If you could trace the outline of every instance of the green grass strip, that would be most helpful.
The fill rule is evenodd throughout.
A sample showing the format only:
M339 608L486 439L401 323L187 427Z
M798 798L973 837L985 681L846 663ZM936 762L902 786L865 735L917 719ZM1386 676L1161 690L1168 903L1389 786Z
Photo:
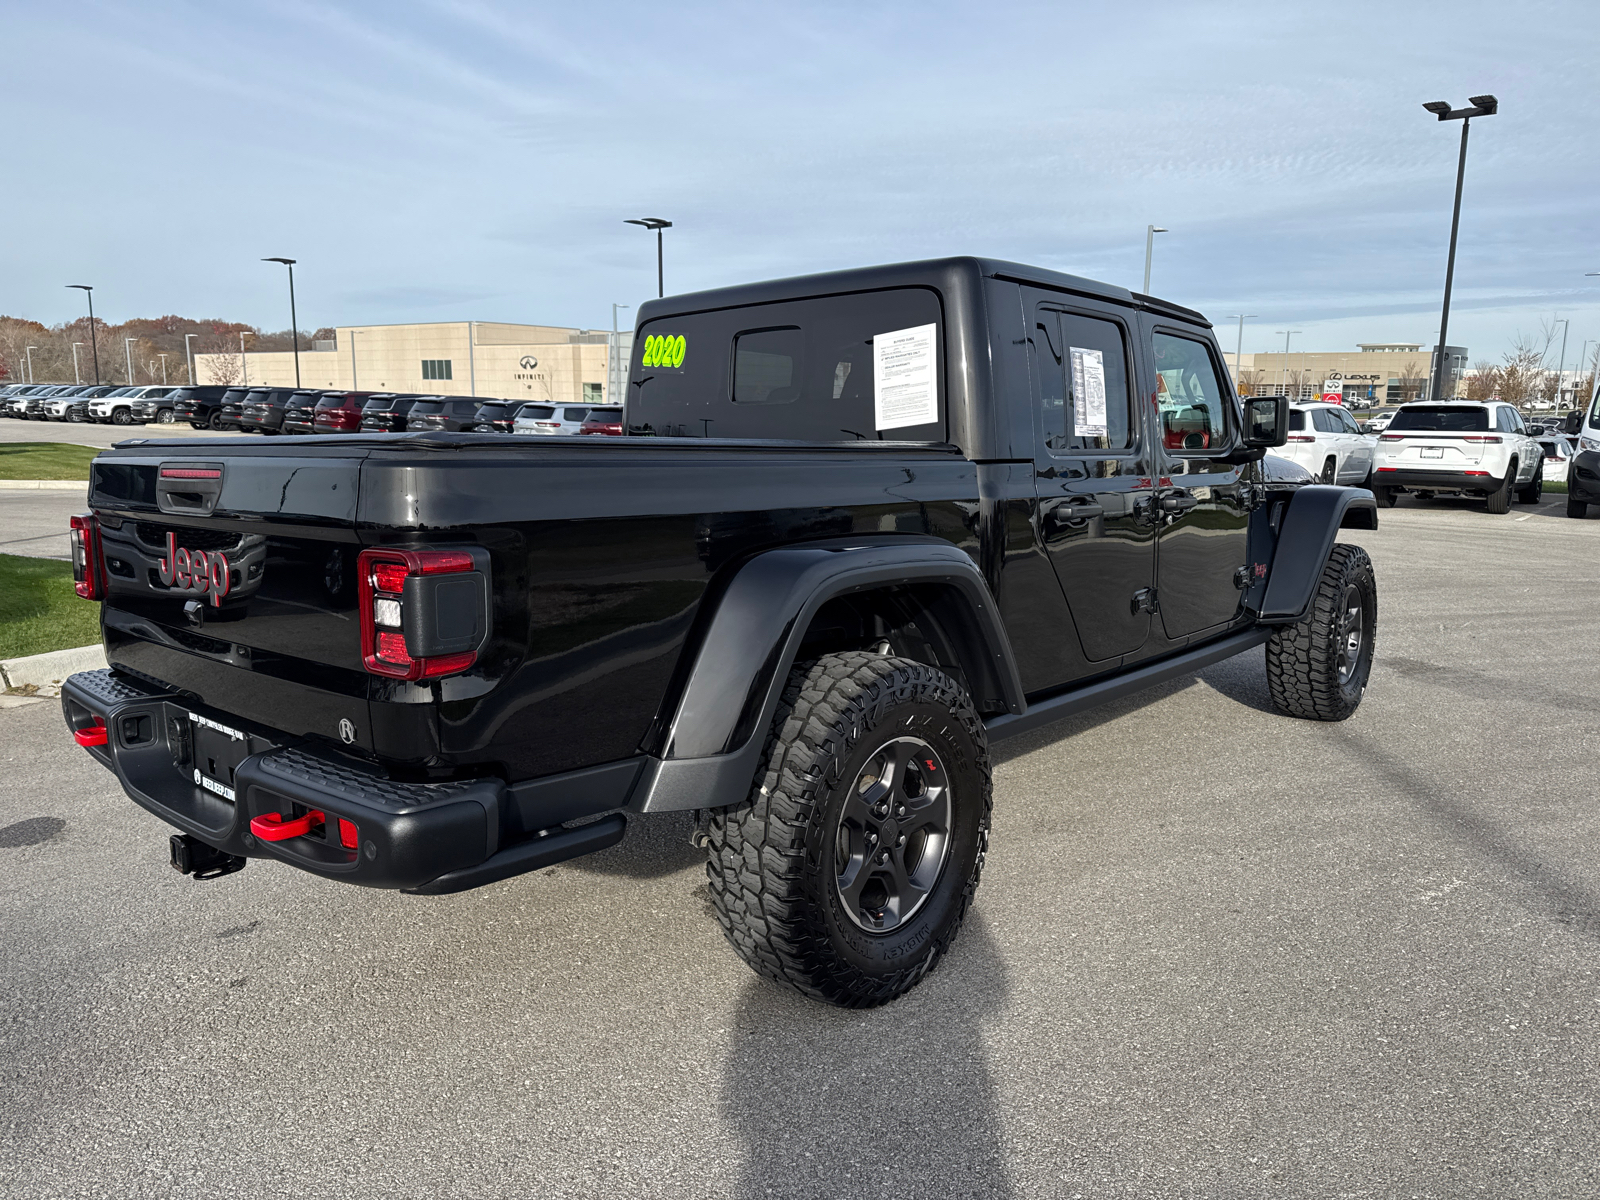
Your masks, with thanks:
M100 605L77 596L73 584L71 563L58 560L0 554L0 660L100 643L101 637L99 622Z
M89 463L100 452L94 448L65 443L46 442L30 443L0 443L0 480L89 480Z

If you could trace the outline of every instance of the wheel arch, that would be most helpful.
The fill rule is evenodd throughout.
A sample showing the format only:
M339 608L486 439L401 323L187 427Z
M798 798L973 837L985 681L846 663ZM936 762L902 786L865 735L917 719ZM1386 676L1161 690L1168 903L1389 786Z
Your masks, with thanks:
M1340 528L1378 529L1378 513L1375 495L1367 489L1316 484L1300 487L1291 499L1280 526L1259 618L1264 623L1292 623L1303 619L1312 601L1317 583Z
M760 552L738 565L716 599L657 740L655 756L629 801L630 809L652 811L722 806L744 800L786 681L801 651L823 653L839 648L830 631L843 613L879 619L911 618L931 654L948 661L933 664L957 668L980 710L1019 713L1026 708L1020 678L996 604L974 561L958 547L935 538L909 536L819 540Z

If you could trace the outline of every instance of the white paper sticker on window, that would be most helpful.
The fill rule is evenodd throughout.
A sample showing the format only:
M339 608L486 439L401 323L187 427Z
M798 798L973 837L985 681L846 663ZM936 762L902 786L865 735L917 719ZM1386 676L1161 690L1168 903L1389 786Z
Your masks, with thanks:
M1105 378L1102 351L1072 347L1070 351L1073 389L1074 436L1105 436L1107 432L1107 412Z
M876 335L873 340L875 429L884 430L932 423L937 420L937 390L935 364L936 324L920 326Z

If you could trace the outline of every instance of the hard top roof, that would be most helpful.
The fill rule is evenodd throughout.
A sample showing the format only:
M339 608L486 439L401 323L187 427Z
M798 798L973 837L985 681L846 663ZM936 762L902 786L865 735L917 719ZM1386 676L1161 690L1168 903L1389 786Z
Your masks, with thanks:
M667 315L899 286L936 286L961 275L1005 279L1158 312L1210 327L1203 314L1168 301L1132 292L1125 288L1069 274L1003 260L964 256L887 264L742 284L646 301L637 314L640 323Z

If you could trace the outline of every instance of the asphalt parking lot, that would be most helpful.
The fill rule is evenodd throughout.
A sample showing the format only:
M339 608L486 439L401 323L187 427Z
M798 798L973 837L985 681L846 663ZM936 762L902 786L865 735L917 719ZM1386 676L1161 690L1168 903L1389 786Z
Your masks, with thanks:
M81 423L10 419L0 419L0 443L31 442L64 442L100 448L109 447L119 442L138 438L161 439L174 438L255 437L259 435L233 431L196 430L186 423L118 426L85 422Z
M975 910L950 957L907 999L864 1014L822 1008L756 979L721 941L685 818L641 819L613 851L459 896L427 899L338 887L263 863L210 884L179 877L166 865L166 828L125 799L110 775L72 745L51 702L0 711L0 1193L17 1196L668 1197L1594 1196L1600 1181L1600 826L1595 789L1600 519L1566 520L1555 503L1491 518L1479 503L1402 500L1374 533L1346 531L1374 555L1381 593L1377 662L1365 705L1341 725L1296 722L1270 712L1259 651L1006 746L997 767L994 836Z

